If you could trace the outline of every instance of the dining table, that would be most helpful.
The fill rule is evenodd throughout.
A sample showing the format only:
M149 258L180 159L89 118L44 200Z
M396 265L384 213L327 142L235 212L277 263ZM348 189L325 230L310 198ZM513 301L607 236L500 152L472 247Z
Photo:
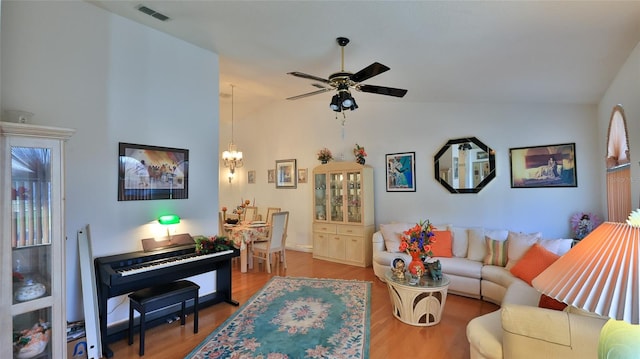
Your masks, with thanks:
M268 234L269 226L265 221L249 221L247 222L240 222L236 224L225 224L223 226L229 237L233 242L236 247L240 249L241 272L247 272L247 268L252 268L252 260L248 248L253 242L260 240L261 237L264 237Z

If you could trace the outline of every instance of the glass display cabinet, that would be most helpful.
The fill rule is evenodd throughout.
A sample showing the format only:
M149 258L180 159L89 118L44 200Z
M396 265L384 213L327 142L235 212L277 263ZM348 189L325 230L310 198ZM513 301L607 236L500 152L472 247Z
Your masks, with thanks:
M0 163L1 167L0 180L2 191L0 195L1 246L0 261L0 279L3 290L0 296L0 358L66 358L65 267L63 169L64 142L73 134L74 130L5 122L0 122Z
M373 167L352 162L331 162L314 168L313 173L313 257L320 259L365 267L371 265L372 247L371 239L374 229Z

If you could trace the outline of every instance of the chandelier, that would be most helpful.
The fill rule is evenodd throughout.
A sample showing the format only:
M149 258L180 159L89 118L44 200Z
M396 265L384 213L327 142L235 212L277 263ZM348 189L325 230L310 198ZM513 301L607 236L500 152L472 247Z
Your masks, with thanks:
M230 183L235 171L235 169L243 166L243 156L242 152L237 150L237 146L233 143L234 135L234 87L235 86L231 85L231 141L229 144L228 150L225 150L222 154L222 158L224 162L224 166L229 168L230 173L229 178Z

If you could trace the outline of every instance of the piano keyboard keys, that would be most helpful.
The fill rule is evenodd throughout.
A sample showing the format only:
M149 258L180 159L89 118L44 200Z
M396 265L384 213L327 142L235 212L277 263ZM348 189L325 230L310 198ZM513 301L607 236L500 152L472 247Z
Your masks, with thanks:
M229 250L201 255L197 255L194 253L177 257L173 257L162 261L150 263L149 262L119 270L115 271L123 276L127 276L141 273L162 268L168 267L201 260L209 258L233 253L233 250Z

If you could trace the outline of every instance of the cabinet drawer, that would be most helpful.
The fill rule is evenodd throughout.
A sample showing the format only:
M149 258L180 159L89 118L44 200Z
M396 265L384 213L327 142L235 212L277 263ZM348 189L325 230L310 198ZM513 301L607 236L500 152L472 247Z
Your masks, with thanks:
M339 225L337 225L337 234L348 235L360 236L364 235L364 227L360 226Z
M313 232L331 233L334 234L336 233L336 226L335 224L321 223L313 223Z

